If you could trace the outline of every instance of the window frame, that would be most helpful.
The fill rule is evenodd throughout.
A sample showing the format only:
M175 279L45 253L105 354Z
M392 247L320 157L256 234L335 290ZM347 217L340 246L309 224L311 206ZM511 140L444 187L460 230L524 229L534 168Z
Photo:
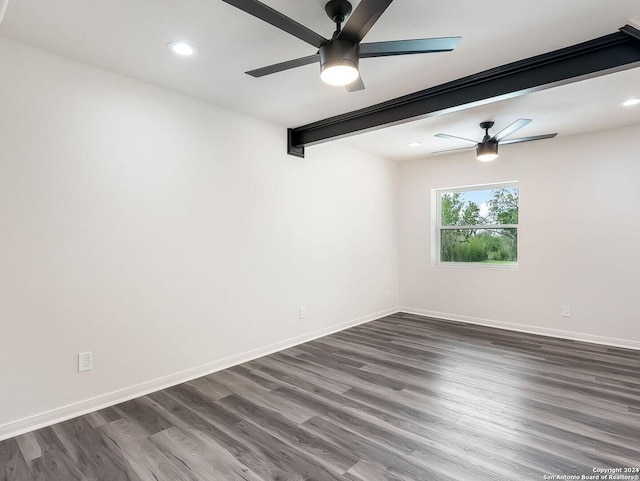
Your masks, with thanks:
M517 259L514 264L490 264L479 262L454 262L441 260L441 234L442 230L456 230L473 229L478 230L483 229L487 230L504 229L510 228L519 231L519 214L518 217L518 224L499 224L460 226L442 226L442 195L448 193L496 189L514 187L518 188L518 215L520 212L520 186L517 180L509 181L441 188L435 188L431 190L431 214L432 234L431 251L432 265L439 267L460 267L465 268L488 269L517 270L519 265L520 253L520 236L517 235L516 243Z

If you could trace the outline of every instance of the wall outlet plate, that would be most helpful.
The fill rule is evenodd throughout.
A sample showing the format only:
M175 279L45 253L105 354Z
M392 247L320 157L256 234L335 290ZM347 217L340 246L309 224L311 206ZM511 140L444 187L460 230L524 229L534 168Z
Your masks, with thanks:
M87 352L83 353L78 353L78 372L88 371L92 369L92 352Z
M563 305L562 308L562 316L565 317L571 317L571 306Z

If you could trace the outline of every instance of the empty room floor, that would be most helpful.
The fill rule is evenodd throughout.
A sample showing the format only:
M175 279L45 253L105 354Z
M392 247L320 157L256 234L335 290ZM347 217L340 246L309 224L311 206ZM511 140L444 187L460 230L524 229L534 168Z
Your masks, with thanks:
M626 477L598 479L637 479L640 462L640 352L438 320L407 314L395 314L137 399L5 441L0 442L0 481L69 480L201 481L208 480L252 481L349 480L454 481L572 479L557 476L597 475L599 470L620 468Z

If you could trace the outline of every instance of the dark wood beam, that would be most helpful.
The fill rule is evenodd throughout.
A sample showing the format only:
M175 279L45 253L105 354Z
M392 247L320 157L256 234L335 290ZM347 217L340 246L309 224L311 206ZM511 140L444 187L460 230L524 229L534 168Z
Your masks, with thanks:
M304 146L374 129L458 110L483 103L514 97L541 90L640 66L640 30L628 25L617 32L565 48L511 63L362 109L329 118L296 128L288 129L288 152L299 157L304 157Z

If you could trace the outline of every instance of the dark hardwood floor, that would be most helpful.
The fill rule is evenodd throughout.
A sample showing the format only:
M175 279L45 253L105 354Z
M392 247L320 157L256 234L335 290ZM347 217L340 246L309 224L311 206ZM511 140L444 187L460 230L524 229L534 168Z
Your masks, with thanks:
M435 320L407 314L396 314L174 387L0 443L0 481L133 480L137 481L270 480L293 481L305 480L506 481L557 479L558 475L594 475L594 468L630 468L628 480L639 474L632 469L640 467L640 352Z

